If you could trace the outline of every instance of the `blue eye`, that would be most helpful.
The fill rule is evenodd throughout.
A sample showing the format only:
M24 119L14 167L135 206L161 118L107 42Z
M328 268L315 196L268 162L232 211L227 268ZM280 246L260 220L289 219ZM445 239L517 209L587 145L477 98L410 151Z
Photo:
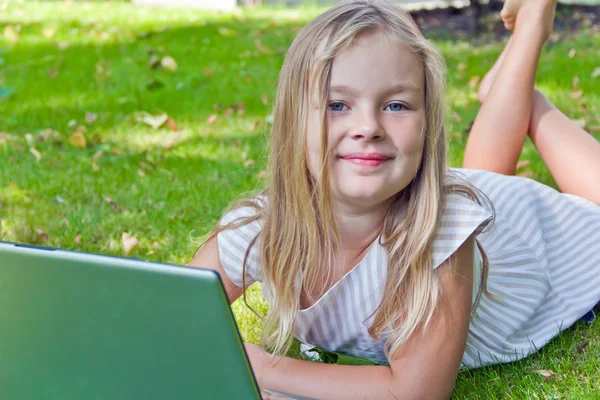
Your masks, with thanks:
M385 107L384 110L395 111L401 111L405 109L406 108L403 104L399 103L395 102L397 103L392 103Z
M344 103L340 102L332 102L328 104L329 109L332 111L336 112L345 111L344 107L346 107L346 105Z

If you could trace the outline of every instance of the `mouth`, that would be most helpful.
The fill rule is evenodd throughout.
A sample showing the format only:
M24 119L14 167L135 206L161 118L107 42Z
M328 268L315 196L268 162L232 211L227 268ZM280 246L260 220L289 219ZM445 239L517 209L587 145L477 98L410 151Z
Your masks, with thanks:
M378 153L354 153L338 157L354 164L362 166L375 167L381 165L390 160L394 158L393 157Z

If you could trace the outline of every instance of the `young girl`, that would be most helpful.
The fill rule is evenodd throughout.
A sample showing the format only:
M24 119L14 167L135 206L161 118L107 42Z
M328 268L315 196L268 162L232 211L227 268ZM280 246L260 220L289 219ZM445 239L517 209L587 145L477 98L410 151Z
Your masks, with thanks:
M275 355L285 355L295 335L301 342L389 365L367 366L333 365L273 356L259 346L245 345L261 388L321 399L449 399L460 367L475 367L518 360L534 352L593 308L600 298L600 144L555 109L533 86L540 50L552 31L556 0L508 0L502 15L508 28L515 30L504 54L481 85L480 96L483 102L469 138L462 170L446 168L446 142L444 122L444 66L442 57L421 34L408 13L385 1L367 0L340 3L309 23L294 40L281 71L271 134L270 185L260 195L237 203L223 217L190 264L219 271L231 303L252 283L260 280L270 308L263 332L263 343ZM511 176L528 132L552 172L563 193L529 179Z

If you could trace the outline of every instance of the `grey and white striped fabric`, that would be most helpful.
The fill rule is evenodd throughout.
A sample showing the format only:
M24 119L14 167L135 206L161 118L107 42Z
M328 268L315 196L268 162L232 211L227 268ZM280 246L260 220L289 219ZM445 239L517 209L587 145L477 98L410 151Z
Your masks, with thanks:
M441 226L434 239L432 257L434 267L439 266L474 232L489 257L490 267L487 286L493 296L483 296L472 317L462 367L469 368L518 360L538 350L561 331L569 327L600 301L600 206L579 197L560 193L549 187L527 178L506 176L484 171L453 169L489 197L495 209L495 220L491 225L492 212L459 195L449 196L444 212ZM367 332L381 298L386 276L386 250L375 241L363 259L312 306L298 312L294 333L300 341L325 349L386 363L384 351L385 337L374 339ZM225 271L234 284L241 286L242 262L248 244L261 231L260 221L242 227L221 232L218 237L220 259ZM247 271L247 284L262 280L258 240L250 252ZM220 223L225 224L241 216L250 215L251 209L241 209L225 214ZM476 252L475 277L479 276L480 253ZM268 302L268 289L263 290Z

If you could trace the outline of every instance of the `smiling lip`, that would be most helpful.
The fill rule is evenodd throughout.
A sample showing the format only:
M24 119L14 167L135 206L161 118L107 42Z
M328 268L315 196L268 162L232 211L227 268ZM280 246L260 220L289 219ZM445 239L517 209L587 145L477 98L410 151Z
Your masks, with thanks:
M378 166L393 158L379 153L353 153L340 157L343 159L351 162L358 165L365 166Z

